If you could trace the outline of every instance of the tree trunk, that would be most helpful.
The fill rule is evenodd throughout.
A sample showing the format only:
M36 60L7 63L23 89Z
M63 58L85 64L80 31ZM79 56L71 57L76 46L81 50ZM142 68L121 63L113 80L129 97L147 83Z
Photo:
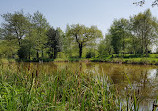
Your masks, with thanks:
M148 55L148 48L146 43L145 48L145 52L146 56L145 54L146 58Z
M57 56L57 49L55 45L54 52L54 60Z
M83 57L82 56L82 47L83 49L82 43L79 43L79 58Z
M36 58L39 59L39 54L38 49L36 53Z
M18 39L18 43L20 47L21 45L21 39Z
M42 51L42 60L44 57L43 48Z
M111 48L108 48L108 53L110 56L111 52Z
M53 59L53 49L51 47L49 50L49 59Z
M53 54L50 54L50 59L53 59Z
M31 52L29 51L29 61L31 57L30 56L31 56Z

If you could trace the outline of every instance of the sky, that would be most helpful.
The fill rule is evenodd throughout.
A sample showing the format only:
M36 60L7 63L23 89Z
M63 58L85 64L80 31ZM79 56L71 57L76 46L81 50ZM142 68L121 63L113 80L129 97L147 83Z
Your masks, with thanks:
M60 27L64 32L67 24L71 25L72 24L84 24L84 25L89 27L92 25L96 25L103 33L104 34L108 32L108 30L114 19L127 18L128 20L129 16L131 16L135 15L146 10L146 9L150 8L153 15L154 16L158 18L158 8L156 5L153 9L151 6L151 0L146 0L146 4L142 7L134 5L133 2L139 1L137 0L0 0L0 14L4 14L8 12L11 13L22 10L27 14L28 13L32 14L37 11L41 12L46 18L50 25L54 27L55 28ZM2 24L3 20L0 16L0 24L1 22Z

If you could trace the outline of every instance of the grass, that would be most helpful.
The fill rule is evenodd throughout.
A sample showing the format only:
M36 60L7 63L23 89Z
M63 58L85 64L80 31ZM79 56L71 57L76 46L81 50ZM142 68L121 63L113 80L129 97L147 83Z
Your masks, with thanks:
M78 62L89 61L89 59L85 58L81 58L75 57L77 58L67 58L63 59L61 58L57 58L53 61L56 62Z
M0 63L9 63L16 62L15 59L8 58L10 59L6 58L0 58Z
M154 65L158 65L158 54L149 54L148 57L144 57L143 55L139 55L125 54L124 56L120 55L113 54L113 55L106 56L102 57L93 58L89 59L93 62L107 62L118 63L133 64L143 64Z
M77 72L72 72L68 70L55 71L51 73L46 73L43 71L37 70L35 66L32 70L23 68L22 65L16 68L12 65L8 63L8 67L2 64L0 66L0 110L5 111L5 110L10 111L10 110L15 111L19 110L26 111L24 110L31 111L29 110L38 111L45 111L43 110L49 111L56 110L54 111L75 110L79 110L83 111L87 110L94 111L98 110L103 111L112 111L121 110L126 111L127 109L134 110L138 110L140 101L133 90L129 91L128 96L126 95L125 100L119 95L118 91L113 83L109 77L104 74L100 74ZM129 89L133 86L131 85ZM130 92L132 94L129 96ZM133 99L129 99L132 97Z
M74 73L64 70L55 72L51 74L39 73L41 72L36 71L33 73L29 73L29 71L24 71L20 67L18 72L11 71L8 69L4 69L1 65L0 80L0 101L0 109L3 110L10 110L14 111L21 110L36 110L34 111L41 110L103 110L103 109L108 111L111 110L118 110L119 108L119 97L118 97L113 84L109 84L111 83L107 77L102 78L101 79L99 75L95 75L90 73L80 73L78 72Z
M120 54L113 54L114 55L97 56L99 57L89 58L79 58L76 56L74 57L64 58L48 59L48 58L28 60L26 59L27 60L22 60L8 59L2 58L4 59L0 59L0 62L5 63L9 63L18 61L19 62L23 61L24 62L52 62L50 61L59 62L84 62L82 61L87 62L87 61L96 62L107 62L116 63L133 64L137 64L154 65L158 65L158 54L149 54L146 58L145 55L141 55L127 54L122 55Z
M158 65L158 54L149 54L148 57L145 57L145 55L140 55L128 54L124 54L124 56L122 55L112 54L114 55L108 55L100 57L100 56L93 58L88 58L90 59L84 58L68 58L66 59L58 58L53 61L58 62L76 62L81 61L79 62L84 61L99 62L106 62L117 63L132 64L137 64L152 65Z

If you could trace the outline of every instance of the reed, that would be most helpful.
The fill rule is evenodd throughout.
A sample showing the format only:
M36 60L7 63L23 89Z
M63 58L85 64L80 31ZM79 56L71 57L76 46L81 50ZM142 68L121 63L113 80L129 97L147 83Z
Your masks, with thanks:
M19 66L16 70L11 70L11 68L5 67L1 65L0 68L0 109L5 111L6 110L11 111L9 110L15 111L19 110L26 111L24 110L31 111L29 110L37 111L41 111L45 110L50 111L54 110L55 111L79 110L83 111L87 110L94 111L98 110L103 111L120 111L129 109L137 111L139 108L139 103L136 96L134 91L133 95L133 101L129 101L129 97L128 96L126 104L118 93L114 85L109 77L104 74L100 74L77 72L72 72L68 70L60 70L50 73L45 73L44 71L40 71L35 68L32 71L28 70L24 70L22 66Z

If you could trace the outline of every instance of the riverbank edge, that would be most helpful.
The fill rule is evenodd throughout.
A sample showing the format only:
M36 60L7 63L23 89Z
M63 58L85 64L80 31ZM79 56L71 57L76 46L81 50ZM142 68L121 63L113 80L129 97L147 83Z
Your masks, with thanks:
M57 59L44 61L42 60L34 61L26 60L22 61L24 60L7 59L0 59L1 64L2 63L6 63L19 62L87 62L85 63L92 62L104 62L111 63L126 64L134 64L149 65L158 65L158 58L126 58L128 59L124 58L75 58L65 59L57 58Z
M104 62L111 63L126 64L133 64L148 65L158 65L158 59L154 58L155 59L151 58L127 58L129 59L121 58L107 59L104 58L100 59L101 58L97 59L99 58L95 58L90 60L92 62Z
M110 59L102 59L95 58L91 59L87 59L77 60L72 61L64 60L57 60L53 62L104 62L111 63L126 64L135 64L150 65L158 65L158 59L154 59L153 61L153 59L151 60L142 58L139 60L138 61L136 57L136 59L131 58L133 59L122 59L118 58Z
M75 59L71 60L57 59L53 61L56 62L104 62L111 63L126 64L134 64L149 65L158 65L158 58L127 58L129 59L123 58L109 58L111 59L103 58L90 58L88 59Z
M80 58L82 59L76 58L78 59L70 59L72 60L66 59L56 59L52 62L104 62L111 63L126 64L134 64L149 65L158 65L158 58L127 58L129 59L123 58L108 58L110 59L106 58L88 58L90 59L84 58Z

